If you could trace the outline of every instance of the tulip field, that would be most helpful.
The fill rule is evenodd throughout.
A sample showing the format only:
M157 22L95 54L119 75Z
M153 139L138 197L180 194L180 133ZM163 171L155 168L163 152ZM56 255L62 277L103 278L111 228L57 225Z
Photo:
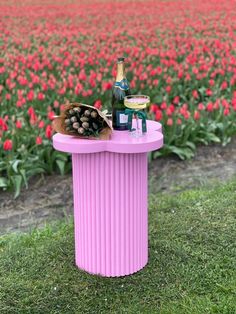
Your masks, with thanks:
M111 90L115 77L117 56L126 56L126 73L133 93L142 93L150 96L151 102L148 112L149 117L163 123L165 146L161 151L152 153L152 158L173 153L183 159L193 157L197 144L221 143L225 146L236 132L236 20L235 1L199 0L114 1L108 0L59 1L39 0L6 1L0 0L0 175L0 187L4 189L13 188L17 197L22 186L27 186L29 178L37 174L58 172L65 173L70 169L68 155L53 151L51 139L53 132L51 124L54 115L58 115L66 102L71 101L81 102L111 111Z

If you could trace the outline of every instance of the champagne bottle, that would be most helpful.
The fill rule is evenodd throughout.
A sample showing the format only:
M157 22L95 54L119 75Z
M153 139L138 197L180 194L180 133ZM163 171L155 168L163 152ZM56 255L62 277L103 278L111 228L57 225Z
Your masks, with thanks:
M116 81L113 87L112 92L112 125L115 130L127 130L128 128L128 116L126 115L125 114L124 97L131 94L128 81L127 80L125 76L124 63L125 58L118 58L117 63L117 72Z

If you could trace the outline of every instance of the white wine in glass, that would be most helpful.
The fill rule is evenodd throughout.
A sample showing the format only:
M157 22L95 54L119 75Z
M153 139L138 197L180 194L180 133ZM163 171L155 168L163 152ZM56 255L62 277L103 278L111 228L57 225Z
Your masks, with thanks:
M150 103L150 99L149 96L143 95L129 95L124 98L124 103L125 107L134 111L133 113L135 117L136 123L136 128L131 127L131 135L135 137L140 137L143 135L142 128L140 128L139 118L138 113L138 111L146 109L147 105Z

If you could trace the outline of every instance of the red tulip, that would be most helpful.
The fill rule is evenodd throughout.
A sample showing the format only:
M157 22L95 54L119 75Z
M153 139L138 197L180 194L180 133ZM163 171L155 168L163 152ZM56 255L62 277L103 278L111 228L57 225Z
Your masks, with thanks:
M48 112L47 116L49 120L53 120L55 115L56 115L54 111L49 111L51 112Z
M209 96L211 96L213 93L211 89L207 89L206 91L206 95Z
M196 100L199 96L197 90L194 90L192 93L193 96Z
M206 110L210 112L212 112L214 110L214 106L212 102L209 102L206 107Z
M210 86L214 86L215 84L215 82L212 78L210 81L209 79L209 84Z
M28 110L28 115L30 115L30 116L36 113L35 112L35 111L33 107L31 105Z
M27 95L27 97L28 101L32 101L34 98L34 91L32 90L30 90Z
M168 116L172 116L173 112L169 106L166 110L167 117Z
M172 118L168 118L167 120L167 124L168 126L172 126L173 124L173 119Z
M229 108L230 106L227 100L226 99L222 99L222 101L221 102L223 107L225 108Z
M5 140L3 144L3 148L5 151L9 151L12 150L12 140L8 139L6 140Z
M182 124L182 121L179 117L177 120L177 124L180 125Z
M167 106L166 102L163 102L160 107L161 107L162 110L164 110L168 107Z
M23 102L21 100L17 100L16 105L16 107L22 107L23 106Z
M42 119L40 122L39 120L38 127L40 128L44 128L45 123L44 122Z
M175 96L173 100L173 104L177 105L178 104L180 99L179 96Z
M190 117L190 112L189 111L185 111L183 115L186 120L188 120Z
M194 118L195 120L199 120L200 118L200 112L199 111L195 111L194 114Z
M22 124L20 120L17 120L15 124L16 126L16 128L21 129L22 128Z
M155 104L151 104L150 107L149 111L153 113L154 113L158 110L158 106Z
M42 92L39 92L37 96L38 100L44 100L45 96Z
M205 109L205 107L203 103L199 103L198 106L198 110L200 110L200 111Z
M36 140L36 144L39 145L43 144L42 143L42 137L41 136L37 136Z
M113 85L111 82L104 82L103 81L102 86L103 91L105 91L111 89Z
M102 104L101 100L96 100L94 104L94 107L98 109L101 109L102 108Z
M155 118L157 122L158 121L162 120L163 115L162 114L161 110L157 110L155 114Z
M223 112L224 116L228 116L230 114L230 110L227 108L225 108Z
M47 125L45 132L46 139L47 137L49 140L52 136L53 132L51 125Z
M156 86L160 83L159 82L158 79L154 79L156 80L153 80L153 85Z
M228 84L225 80L221 85L221 89L224 90L228 87Z
M170 93L172 88L171 87L169 84L165 89L167 93Z
M53 104L54 108L59 108L59 103L56 99Z

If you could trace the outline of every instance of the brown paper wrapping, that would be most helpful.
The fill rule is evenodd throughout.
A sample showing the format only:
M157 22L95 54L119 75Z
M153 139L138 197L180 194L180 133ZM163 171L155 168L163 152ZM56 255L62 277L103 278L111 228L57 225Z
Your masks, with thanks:
M59 133L74 136L82 139L90 139L109 140L112 130L111 124L110 122L105 115L101 111L96 108L92 106L80 103L68 103L70 104L66 104L64 109L61 113L60 116L54 118L52 125L54 130ZM74 108L75 107L80 107L91 108L98 113L98 114L104 121L104 128L102 129L97 137L93 136L86 136L78 134L73 134L67 131L66 132L66 127L65 120L67 115L66 114L69 110Z

